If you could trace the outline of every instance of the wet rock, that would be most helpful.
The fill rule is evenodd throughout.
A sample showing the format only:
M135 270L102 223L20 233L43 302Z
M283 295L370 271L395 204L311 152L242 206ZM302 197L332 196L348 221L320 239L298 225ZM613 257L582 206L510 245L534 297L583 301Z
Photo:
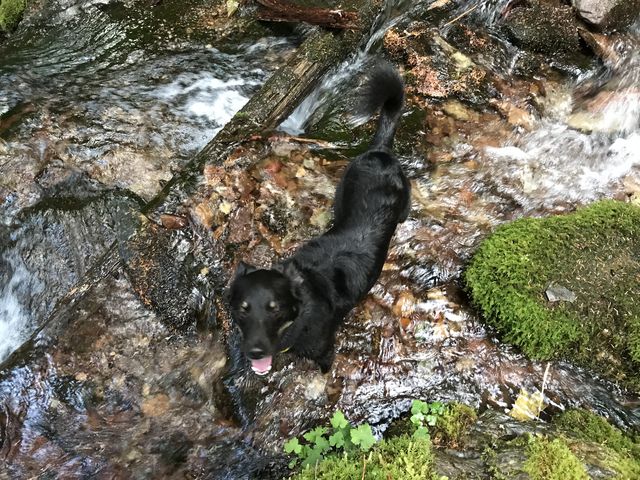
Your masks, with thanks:
M8 276L0 276L0 290L2 301L0 308L0 322L11 338L0 338L0 361L46 321L62 298L73 293L89 270L106 254L117 237L123 224L136 217L140 205L135 197L122 192L97 191L94 184L72 181L62 184L66 187L49 190L50 199L40 202L20 215L10 229L0 233L0 262ZM10 327L15 324L17 331Z
M104 279L67 314L68 329L58 330L47 324L40 333L38 343L31 351L2 364L0 375L0 478L28 478L30 473L46 469L53 476L71 478L106 475L117 478L146 478L152 470L167 479L203 475L207 478L221 478L215 472L232 472L231 478L244 478L269 464L269 460L250 446L242 447L241 434L216 406L221 400L214 386L220 379L224 366L225 352L220 340L210 335L176 335L155 315L142 304L122 276L118 280L111 278ZM183 379L202 383L199 396L204 397L197 402Z
M638 13L640 10L640 0L572 0L572 4L580 17L587 22L601 29L620 29L628 26L634 22L638 17Z
M533 0L526 3L518 3L511 9L503 20L506 29L515 42L525 48L535 52L551 55L566 54L573 54L580 50L578 27L572 8L568 6L556 6L542 0Z
M210 292L213 288L211 280L214 271L209 269L215 264L200 250L196 249L190 231L164 229L145 219L141 226L134 233L127 235L123 232L119 239L119 250L133 287L146 305L153 309L170 325L179 330L191 329L197 326L209 326L215 317L215 313Z
M385 47L391 55L405 62L408 68L407 82L410 93L415 93L422 97L437 99L448 98L455 96L457 101L466 101L472 104L479 104L491 96L492 88L489 81L490 73L467 56L454 47L435 31L420 24L410 26L410 31L401 33L394 29L390 29L385 36L384 41Z

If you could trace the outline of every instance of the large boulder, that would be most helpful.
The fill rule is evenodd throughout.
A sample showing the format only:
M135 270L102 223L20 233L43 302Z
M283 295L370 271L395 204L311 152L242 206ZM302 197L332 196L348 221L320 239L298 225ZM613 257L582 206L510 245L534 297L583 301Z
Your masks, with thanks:
M479 247L464 276L474 304L478 306L489 324L498 329L506 341L516 344L529 356L540 359L562 358L587 366L624 384L630 388L640 392L640 284L637 280L640 276L640 207L616 201L601 201L570 215L543 218L524 218L501 227Z
M640 0L572 0L572 4L580 17L587 22L603 29L617 29L626 27L633 23L640 15Z

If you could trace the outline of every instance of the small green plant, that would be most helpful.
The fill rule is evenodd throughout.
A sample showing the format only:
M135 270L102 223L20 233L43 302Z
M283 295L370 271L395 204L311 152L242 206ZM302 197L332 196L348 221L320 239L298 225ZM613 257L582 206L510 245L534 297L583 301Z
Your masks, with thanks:
M428 426L434 427L439 419L445 412L445 405L440 402L435 402L429 403L419 400L413 400L411 408L411 414L410 421L416 428L413 435L416 438L428 438L430 437Z
M428 438L415 438L404 435L375 443L369 452L365 453L354 448L350 453L343 453L339 455L330 455L313 467L304 468L292 478L296 480L345 480L349 479L366 480L446 480L446 477L438 476L433 467L433 456L430 442Z
M315 465L325 459L326 455L342 451L348 453L355 451L368 452L376 442L370 425L365 423L356 427L352 426L341 411L337 410L330 420L331 430L327 427L318 427L302 435L306 443L301 443L298 438L293 438L287 441L284 445L285 452L296 456L289 464L291 469L301 460L303 468L309 465Z

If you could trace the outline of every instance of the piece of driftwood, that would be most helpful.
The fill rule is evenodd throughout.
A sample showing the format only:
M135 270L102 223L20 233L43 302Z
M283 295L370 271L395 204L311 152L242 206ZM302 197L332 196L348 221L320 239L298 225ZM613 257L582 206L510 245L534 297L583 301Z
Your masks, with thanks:
M322 8L298 5L285 0L256 0L260 7L257 12L257 18L261 20L280 22L303 22L327 28L340 29L356 29L358 25L358 15L355 11L339 9Z

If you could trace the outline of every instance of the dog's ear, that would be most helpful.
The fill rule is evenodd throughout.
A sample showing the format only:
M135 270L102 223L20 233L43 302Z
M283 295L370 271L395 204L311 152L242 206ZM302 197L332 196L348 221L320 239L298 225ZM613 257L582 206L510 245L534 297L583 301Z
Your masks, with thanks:
M245 261L240 261L237 267L235 272L234 277L235 278L248 274L257 270L257 268L244 262Z
M281 273L287 277L290 282L291 286L291 292L294 297L301 300L301 288L304 281L303 277L299 271L292 262L288 262L284 264L278 264L273 267L273 269Z

